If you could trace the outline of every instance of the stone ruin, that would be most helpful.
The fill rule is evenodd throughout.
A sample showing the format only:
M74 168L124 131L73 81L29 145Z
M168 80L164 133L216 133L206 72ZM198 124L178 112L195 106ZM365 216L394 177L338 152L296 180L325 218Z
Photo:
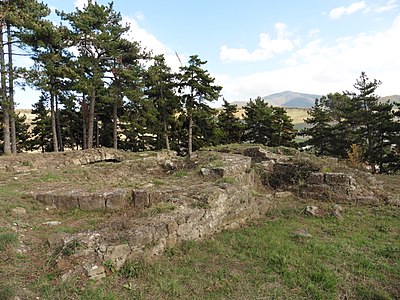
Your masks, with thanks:
M88 210L135 211L134 218L130 220L129 226L123 226L115 230L103 229L75 234L57 234L47 239L51 254L56 256L57 266L74 266L64 272L61 278L64 282L73 275L84 276L95 279L106 276L105 262L116 270L120 269L127 260L148 259L161 255L167 248L171 248L185 240L197 240L211 235L223 229L237 227L249 220L262 216L278 198L296 196L335 202L380 203L388 199L379 184L371 175L354 170L350 173L338 172L321 172L315 168L308 169L298 167L309 162L307 156L303 159L295 158L297 152L281 153L274 153L262 147L248 147L242 150L236 150L231 153L219 153L220 166L197 166L204 180L193 182L193 186L183 188L178 186L137 188L120 188L99 192L84 192L77 190L57 190L30 193L33 198L48 206L63 210L74 208ZM124 154L118 151L97 150L90 152L84 152L80 158L66 156L62 163L78 165L108 160L124 160ZM175 209L152 216L140 216L145 211L161 202L172 204ZM169 154L154 158L158 164L170 170L174 168L175 158ZM73 247L72 255L66 255L64 250Z

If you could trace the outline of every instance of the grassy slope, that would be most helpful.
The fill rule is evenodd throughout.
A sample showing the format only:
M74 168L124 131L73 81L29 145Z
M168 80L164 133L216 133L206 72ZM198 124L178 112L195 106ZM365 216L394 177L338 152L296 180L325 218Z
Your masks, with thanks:
M67 296L78 299L400 299L400 227L398 219L400 208L384 206L378 207L345 205L344 220L337 220L328 214L322 218L311 217L301 213L306 204L314 204L328 212L332 204L326 203L301 202L295 199L286 199L281 202L264 217L239 230L225 231L208 240L200 242L188 242L176 249L168 251L164 257L151 264L141 262L127 266L120 272L83 290L79 289L79 281L74 285L64 285L52 286L45 280L38 285L41 291L42 299L63 299ZM299 229L304 229L312 234L311 238L298 237L291 233Z
M332 203L293 199L280 200L266 216L238 230L222 232L207 240L200 242L188 242L175 249L167 251L165 256L151 264L142 262L128 265L121 271L104 280L84 286L79 278L62 285L58 279L59 274L53 268L54 259L43 243L47 236L56 231L69 233L81 230L94 229L109 218L107 213L92 213L76 211L65 212L47 211L18 191L18 187L32 184L32 179L46 184L58 179L70 182L79 174L54 169L54 173L36 173L28 178L22 174L12 178L5 173L0 175L0 290L0 299L11 299L18 289L27 288L34 299L38 296L42 299L340 299L400 299L400 236L399 207L345 205L344 220L338 220L328 215L322 218L314 218L301 213L306 205L314 204L329 213ZM40 243L40 247L29 254L15 252L19 238L9 227L13 222L18 223L18 232L28 237L26 246L31 247ZM386 183L386 189L400 195L399 176L380 176ZM91 176L91 170L96 173L112 168L110 163L78 169L84 176ZM22 220L10 214L11 208L21 206L27 209L28 215ZM60 220L64 224L60 227L48 228L39 224L47 220ZM302 238L291 234L298 229L304 229L311 233L312 238Z

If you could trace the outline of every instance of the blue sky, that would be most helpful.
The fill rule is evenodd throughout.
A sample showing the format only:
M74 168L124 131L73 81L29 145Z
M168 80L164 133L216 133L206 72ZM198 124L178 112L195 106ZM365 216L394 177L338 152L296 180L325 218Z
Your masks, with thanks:
M245 100L288 90L307 93L320 94L350 90L362 71L366 72L369 77L381 80L383 83L376 93L380 95L400 94L399 74L400 68L400 0L353 1L349 0L333 1L312 0L308 1L230 0L168 0L114 0L115 11L120 11L124 19L131 27L129 38L139 41L147 48L165 55L169 64L177 71L180 64L175 54L176 51L184 62L191 54L198 54L201 59L209 61L205 66L215 78L218 84L223 86L222 95L229 101ZM83 7L87 0L43 0L52 8L69 12L78 7ZM20 97L20 107L27 107L37 101L31 92L29 97ZM98 3L105 4L110 1L97 0Z

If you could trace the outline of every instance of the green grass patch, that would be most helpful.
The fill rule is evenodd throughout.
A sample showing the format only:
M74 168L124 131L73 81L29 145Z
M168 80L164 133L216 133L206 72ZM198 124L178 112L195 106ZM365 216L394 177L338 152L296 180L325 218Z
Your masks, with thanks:
M70 295L71 299L345 299L398 299L400 295L398 283L400 279L400 246L399 239L400 229L398 219L400 208L387 207L357 206L344 206L344 217L342 221L329 216L320 219L303 214L304 204L289 199L283 201L259 220L253 221L245 227L237 230L225 231L200 242L188 241L176 248L168 250L163 257L150 263L138 262L127 262L123 268L94 286L87 286L83 290L78 283L50 288L46 287L46 296L42 299L63 299L62 296ZM146 211L150 215L174 209L170 203L160 203ZM304 238L293 233L303 229L310 233L312 237ZM330 203L319 203L320 208L327 210L331 208Z
M179 170L177 171L172 175L176 178L181 178L185 177L189 175L189 172L184 170Z
M61 180L62 179L60 175L55 174L51 173L47 173L49 174L45 174L41 176L39 180L42 182L56 182Z
M151 207L144 210L143 215L144 216L148 217L157 215L165 212L172 211L176 209L176 207L174 204L166 202L160 202L155 205Z
M18 241L18 237L17 234L10 232L1 232L0 230L0 251L4 251L5 250L9 247L16 245Z

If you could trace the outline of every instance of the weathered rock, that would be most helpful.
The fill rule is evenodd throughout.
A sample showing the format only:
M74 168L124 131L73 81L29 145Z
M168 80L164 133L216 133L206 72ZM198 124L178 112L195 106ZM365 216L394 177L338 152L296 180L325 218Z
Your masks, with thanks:
M367 195L365 196L360 196L356 198L356 202L359 204L373 204L375 205L380 203L380 200L376 197L372 195Z
M389 197L386 202L387 202L388 205L399 206L400 206L400 198L396 198L392 196L393 197Z
M136 229L131 233L129 243L132 247L140 248L145 246L153 241L154 233L154 227L142 227Z
M26 215L27 213L26 209L22 207L16 207L12 209L11 208L11 213L15 216L19 216Z
M126 190L120 189L116 189L116 190L109 192L105 193L105 205L106 209L111 210L120 210L125 208L128 206L129 198L129 194Z
M318 207L316 206L307 206L305 210L306 213L313 216L319 217L320 215L320 211Z
M293 193L289 191L284 191L282 192L276 192L275 195L276 198L285 198L292 197L293 195Z
M204 176L208 176L212 173L211 172L209 168L201 168L200 171L201 175Z
M149 206L150 201L149 192L145 190L134 190L133 193L132 198L135 210L139 211L143 211L146 207L150 207Z
M96 280L106 277L106 271L104 267L105 266L99 265L86 265L88 266L84 266L85 272L86 270L86 275L90 278Z
M252 147L244 150L243 155L248 156L252 158L251 162L253 163L251 164L263 162L261 161L275 160L277 159L277 155L260 147Z
M178 240L176 234L172 234L174 235L170 235L166 238L165 247L168 248L174 248L176 245Z
M78 194L77 199L79 204L79 208L83 210L94 210L105 209L105 206L106 200L103 194L97 193L99 194L93 194L83 193L79 195Z
M335 204L332 209L332 215L338 219L343 219L343 214L342 216L343 210L343 209L341 205L337 204Z
M55 197L55 196L53 193L53 191L49 191L45 193L34 194L36 193L32 194L32 195L34 199L46 205L51 206L55 205L54 201Z
M42 224L42 225L53 226L61 225L62 223L59 221L48 221L43 223Z
M118 271L124 264L127 258L131 252L131 247L127 244L121 244L123 245L109 246L108 247L106 253L105 255L104 253L104 260L107 261L111 261L114 268Z
M333 186L350 186L351 181L352 177L350 175L343 173L326 173L325 176L325 180L326 184Z
M310 184L316 185L320 185L325 183L325 175L322 173L311 173L307 179L307 183Z
M302 238L310 238L313 236L307 231L309 230L303 229L298 229L291 233L292 237L299 238L299 237Z
M171 235L178 229L178 223L174 220L170 220L172 221L167 222L167 226L168 234Z
M65 210L76 208L79 208L79 204L77 195L73 194L55 194L54 197L54 204L58 209Z

